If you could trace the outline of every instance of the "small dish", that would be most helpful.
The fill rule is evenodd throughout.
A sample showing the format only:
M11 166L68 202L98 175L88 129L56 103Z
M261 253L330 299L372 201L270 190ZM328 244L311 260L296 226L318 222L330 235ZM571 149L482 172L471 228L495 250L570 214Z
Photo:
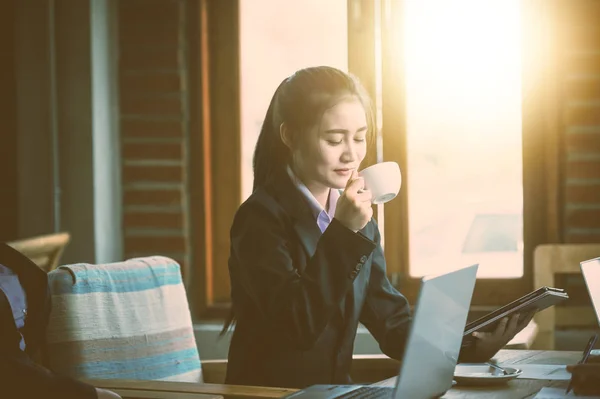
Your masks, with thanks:
M488 364L458 364L455 369L454 378L458 385L476 385L480 386L487 385L495 385L504 384L509 381L518 377L522 372L522 370L511 367L502 367L506 373L506 375Z

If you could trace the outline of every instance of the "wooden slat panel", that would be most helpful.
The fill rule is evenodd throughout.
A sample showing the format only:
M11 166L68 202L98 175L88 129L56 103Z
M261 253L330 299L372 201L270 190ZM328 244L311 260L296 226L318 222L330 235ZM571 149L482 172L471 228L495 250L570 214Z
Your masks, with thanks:
M589 233L582 232L580 233L568 232L565 237L565 242L575 244L596 243L600 243L600 234L591 232Z
M176 70L182 65L183 55L182 51L176 47L167 47L160 49L145 49L147 48L137 49L139 48L124 51L120 61L121 63L121 68L125 69L138 70L142 69L146 71L151 70Z
M177 92L185 90L184 80L182 76L175 72L131 72L129 73L122 73L119 80L120 90L133 91L140 93L167 92Z
M164 117L182 117L184 111L182 98L178 95L169 94L161 95L152 95L136 93L128 94L123 92L121 93L120 104L122 114L139 115L149 115L158 114Z
M181 205L182 195L180 190L169 189L141 190L130 190L126 189L124 192L124 206L147 205Z
M124 249L126 253L150 253L157 254L173 252L186 252L186 242L184 236L129 236L125 238Z
M123 187L123 211L124 249L126 256L163 255L177 258L181 265L187 286L190 273L187 269L191 256L188 225L184 222L189 218L187 204L188 182L186 178L188 159L184 146L187 141L188 121L188 98L183 92L188 70L185 56L189 38L187 30L186 10L191 2L176 0L127 0L118 2L118 38L120 87L119 94L119 104L121 116L121 180Z
M160 229L182 229L184 225L184 217L182 212L170 212L166 213L148 212L126 212L123 216L123 223L129 229L135 229L144 228L153 229L151 228Z
M124 183L135 182L183 182L183 166L141 166L125 165L123 168L122 179Z
M593 100L600 99L600 78L596 79L581 79L569 81L566 85L566 95L568 99L575 100Z
M175 20L178 15L178 9L180 0L127 0L119 2L120 10L119 8L120 15L125 21L135 23L142 23L142 21L147 21L147 24L152 25L160 23L166 23Z
M121 121L121 135L123 139L130 138L178 138L183 137L183 121L175 119L161 119L154 117L146 117L148 118L125 119Z
M592 161L572 161L567 163L567 174L568 178L587 179L600 179L600 161L590 160Z
M575 203L579 203L592 204L600 203L600 185L568 185L565 190L566 190L566 201L571 204Z
M172 143L150 142L129 142L122 145L122 157L125 159L148 160L181 160L183 156L183 145L179 142Z
M181 2L174 0L128 0L119 2L119 36L128 38L120 44L120 49L124 51L132 48L145 46L154 48L161 47L178 48L180 36L179 38L181 24L180 11Z
M598 133L569 133L566 138L567 148L569 152L588 153L600 153L600 125L599 128Z
M575 210L571 210L566 212L566 217L565 224L567 228L597 228L599 224L600 218L600 209L579 209Z

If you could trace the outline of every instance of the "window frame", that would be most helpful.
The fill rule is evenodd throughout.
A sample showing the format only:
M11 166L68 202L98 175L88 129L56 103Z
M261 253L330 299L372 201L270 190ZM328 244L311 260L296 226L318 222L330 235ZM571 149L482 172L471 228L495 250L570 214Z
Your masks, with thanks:
M533 253L536 246L543 243L560 241L562 213L562 202L557 194L562 192L560 175L564 167L564 161L558 150L562 131L559 123L553 123L549 128L547 122L548 114L544 113L544 104L560 104L560 91L549 92L542 89L546 81L559 82L559 68L551 68L541 80L538 76L539 59L533 59L524 44L522 49L523 59L522 101L523 183L523 277L508 279L481 278L477 281L471 307L484 309L503 305L533 290ZM421 280L409 275L408 198L410 184L407 174L405 92L403 48L402 37L396 32L403 23L403 0L383 0L385 6L381 8L382 66L382 121L383 149L384 161L396 161L404 172L403 187L398 200L386 204L385 217L386 257L390 279L411 303L415 303ZM532 6L523 5L523 26L532 12ZM523 34L524 43L529 43L535 39ZM550 52L558 53L561 49L553 48ZM403 223L393 223L399 220Z
M192 108L190 126L190 177L192 190L189 197L193 247L191 299L193 313L196 319L224 319L230 311L229 294L230 290L227 263L229 252L229 230L241 196L241 152L239 50L239 1L216 2L201 0L192 9L189 27L191 36L199 39L192 42L189 84ZM362 80L376 108L379 100L382 113L381 125L382 153L378 155L376 144L370 147L367 164L379 159L398 162L403 172L403 187L397 199L385 205L384 230L387 273L392 283L414 304L420 287L420 279L409 276L408 197L410 183L407 174L405 92L403 48L402 38L398 31L403 19L403 0L348 0L348 70ZM563 159L549 150L546 142L547 132L540 128L547 117L540 108L544 91L539 89L545 81L536 78L536 68L523 68L523 236L524 248L523 277L514 279L478 279L472 302L473 308L487 309L505 304L533 289L533 251L538 244L558 241L560 237L561 203L554 194L561 189L559 176L563 167ZM381 39L380 71L377 66L375 41L378 34ZM560 137L560 126L552 126L554 137ZM379 99L376 90L379 76L381 91ZM557 79L557 70L545 78ZM223 181L236 182L240 184L216 184ZM528 54L523 50L524 63ZM554 172L548 177L548 167ZM556 145L560 139L555 139L551 144ZM231 153L240 154L236 159Z

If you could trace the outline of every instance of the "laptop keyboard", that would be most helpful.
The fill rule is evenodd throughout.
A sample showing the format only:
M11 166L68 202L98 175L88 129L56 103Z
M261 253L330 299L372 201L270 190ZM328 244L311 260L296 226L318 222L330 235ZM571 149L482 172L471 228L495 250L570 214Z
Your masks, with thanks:
M391 398L393 397L394 388L388 387L361 387L361 388L354 390L336 398L337 399L346 399L353 398L368 399Z

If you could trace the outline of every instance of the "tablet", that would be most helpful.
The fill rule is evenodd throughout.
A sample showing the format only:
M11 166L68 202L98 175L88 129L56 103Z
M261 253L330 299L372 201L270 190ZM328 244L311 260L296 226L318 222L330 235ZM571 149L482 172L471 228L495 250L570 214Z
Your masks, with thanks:
M466 325L465 330L463 335L468 335L476 331L481 332L492 332L496 328L496 324L504 317L509 317L513 314L518 313L524 316L531 311L539 311L554 305L569 298L567 293L562 289L550 287L542 287L494 311Z

